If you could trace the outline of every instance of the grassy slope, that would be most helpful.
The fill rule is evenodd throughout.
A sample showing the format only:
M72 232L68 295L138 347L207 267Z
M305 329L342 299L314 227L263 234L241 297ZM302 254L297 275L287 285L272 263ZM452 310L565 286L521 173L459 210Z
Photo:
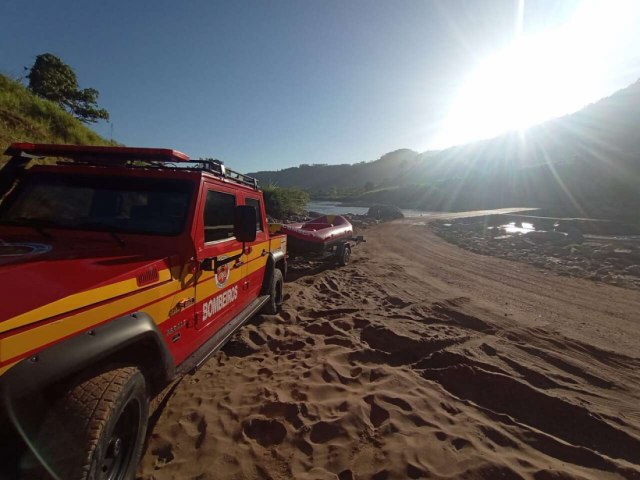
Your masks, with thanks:
M0 148L2 152L12 143L20 141L27 142L82 144L106 145L115 144L98 135L82 123L53 103L38 97L27 90L23 85L0 74ZM1 164L8 157L0 157Z

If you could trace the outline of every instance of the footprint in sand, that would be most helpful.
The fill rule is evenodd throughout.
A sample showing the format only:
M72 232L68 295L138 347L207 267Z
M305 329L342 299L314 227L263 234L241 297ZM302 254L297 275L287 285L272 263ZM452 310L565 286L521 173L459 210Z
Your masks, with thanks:
M435 435L438 440L442 442L446 440L447 440L448 436L447 434L441 431L437 431L436 433L435 431Z
M407 477L411 479L415 479L428 478L426 472L419 468L409 463L406 469Z
M398 297L394 296L389 296L385 299L385 303L390 306L402 308L411 305L411 303L404 300Z
M467 446L472 444L467 440L459 437L452 440L451 443L456 450L460 450Z
M230 341L226 344L223 350L229 357L245 357L257 352L257 350L252 347L245 342L242 338L238 338Z
M306 455L310 457L313 456L313 447L309 442L304 439L300 438L293 441L293 444L302 452Z
M265 345L266 341L259 333L255 331L251 331L249 334L250 339L255 345L260 346Z
M408 412L413 411L412 406L406 401L402 399L397 397L392 397L383 395L379 398L385 402L396 406L402 409L403 411Z
M252 418L243 422L242 426L244 434L249 438L254 440L260 445L264 447L268 447L280 444L286 436L287 431L283 424L277 420L271 419Z
M351 323L349 321L345 320L336 320L335 322L334 320L334 325L339 328L346 332L350 331L353 327Z
M195 438L195 447L200 448L204 441L206 436L207 427L207 423L204 417L196 412L192 412L178 421L189 437Z
M514 449L519 446L512 440L494 428L487 426L481 426L480 431L490 440L495 444L499 446Z
M335 345L345 347L350 349L354 347L354 342L346 338L335 336L337 337L332 337L325 339L325 344L328 345Z
M344 470L338 474L338 479L341 480L353 480L354 478L354 476L351 470Z
M260 413L266 417L271 418L283 418L295 428L298 429L304 425L300 418L301 410L299 406L295 403L288 403L277 401L272 401L261 406Z
M389 477L389 473L387 470L383 470L379 472L378 472L371 477L372 480L387 480Z
M336 423L331 423L324 421L316 422L311 428L310 437L311 442L318 444L325 443L335 438L346 434L342 426Z
M329 322L324 322L320 323L312 323L305 327L306 331L313 334L317 334L325 336L332 336L339 335L339 331L334 328Z
M285 341L274 339L268 340L268 347L272 352L277 353L293 352L301 349L305 347L306 343L300 340Z
M375 399L373 395L365 397L364 401L370 405L370 414L369 418L375 429L382 425L385 421L389 419L390 415L388 411L375 402Z
M174 456L172 450L173 450L173 446L170 442L166 442L152 449L151 453L156 456L155 466L158 467L165 465L173 461L175 457Z

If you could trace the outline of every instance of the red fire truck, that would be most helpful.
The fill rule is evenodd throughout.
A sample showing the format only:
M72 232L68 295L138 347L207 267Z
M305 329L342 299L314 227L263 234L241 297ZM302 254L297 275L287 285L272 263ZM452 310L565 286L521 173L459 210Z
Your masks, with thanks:
M286 273L286 236L269 234L263 199L255 179L233 171L216 160L193 160L179 151L162 149L32 144L14 143L5 153L11 157L0 173L0 391L4 416L11 420L43 468L56 478L70 479L132 479L144 444L150 400L175 378L198 367L258 311L274 314L283 300L283 279Z

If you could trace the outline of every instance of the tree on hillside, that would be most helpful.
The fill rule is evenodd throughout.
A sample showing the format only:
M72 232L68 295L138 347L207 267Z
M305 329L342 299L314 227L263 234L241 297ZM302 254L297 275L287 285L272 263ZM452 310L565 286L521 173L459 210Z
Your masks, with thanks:
M94 123L101 119L108 120L110 115L106 110L97 106L98 91L93 88L80 89L78 83L76 75L72 68L55 55L48 53L37 55L36 60L27 76L29 80L28 88L37 95L56 103L80 120L86 123Z

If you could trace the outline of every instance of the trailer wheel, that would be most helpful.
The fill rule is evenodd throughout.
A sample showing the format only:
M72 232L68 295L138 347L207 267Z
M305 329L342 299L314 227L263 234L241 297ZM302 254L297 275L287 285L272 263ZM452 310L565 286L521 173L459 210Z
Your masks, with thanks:
M283 276L281 271L277 268L274 271L269 290L269 299L263 308L263 313L273 315L277 314L283 301Z
M346 266L349 262L351 253L351 249L349 245L344 245L338 252L338 261L339 265L344 266Z
M105 372L70 389L59 401L47 416L39 433L36 446L43 468L54 474L54 478L73 480L105 479L126 480L134 477L144 444L148 420L148 399L144 377L138 368L126 367Z

